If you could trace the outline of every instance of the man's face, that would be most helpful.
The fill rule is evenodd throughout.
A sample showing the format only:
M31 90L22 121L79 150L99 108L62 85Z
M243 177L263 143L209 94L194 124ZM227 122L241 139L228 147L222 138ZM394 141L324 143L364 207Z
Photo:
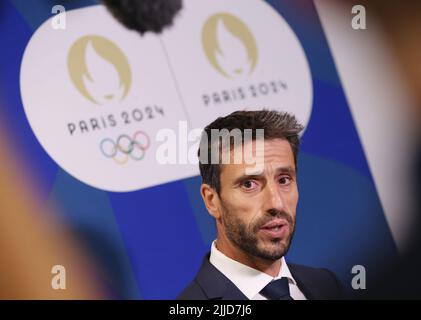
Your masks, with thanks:
M230 164L222 165L220 177L221 184L220 199L220 209L221 215L217 224L219 233L223 233L224 238L231 242L236 250L240 250L248 256L274 261L285 255L288 250L295 227L295 220L298 197L295 166L293 153L288 141L279 139L265 140L263 158L256 158L260 163L262 170L255 175L245 174L250 172L250 168L257 164ZM257 142L253 141L253 150Z

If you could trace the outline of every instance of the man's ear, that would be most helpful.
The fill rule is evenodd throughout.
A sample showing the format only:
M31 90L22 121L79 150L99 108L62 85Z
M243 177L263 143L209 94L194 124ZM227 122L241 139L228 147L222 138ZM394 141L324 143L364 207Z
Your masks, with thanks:
M205 205L210 215L214 217L215 219L219 219L221 214L220 213L220 203L219 196L214 188L207 184L202 183L200 188L200 192Z

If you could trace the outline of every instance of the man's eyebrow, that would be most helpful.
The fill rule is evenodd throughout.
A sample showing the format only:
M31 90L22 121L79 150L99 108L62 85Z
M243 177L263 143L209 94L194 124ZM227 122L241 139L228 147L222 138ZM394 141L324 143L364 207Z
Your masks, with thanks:
M290 166L286 166L288 167L280 167L276 169L276 172L279 173L288 173L295 176L296 172L295 168Z
M276 174L283 173L288 173L292 175L295 175L296 172L294 167L290 166L285 166L287 167L279 167L275 169ZM256 171L256 173L255 173L252 171L247 175L244 176L253 176L257 177L262 175L261 169L260 171Z
M248 175L250 174L245 174L240 176L234 180L233 184L236 185L249 179L258 179L262 177L262 174L254 174Z
M251 174L244 174L240 176L234 180L234 184L237 184L249 179L258 179L262 177L263 175L263 173L262 172L254 174L251 171ZM285 173L289 174L295 177L296 173L296 169L290 166L286 166L288 167L280 167L275 170L276 174L280 174Z

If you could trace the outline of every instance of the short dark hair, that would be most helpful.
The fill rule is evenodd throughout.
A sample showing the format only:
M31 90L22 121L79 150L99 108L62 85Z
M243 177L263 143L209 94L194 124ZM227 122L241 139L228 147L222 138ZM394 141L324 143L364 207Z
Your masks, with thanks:
M220 174L221 170L220 163L214 164L211 161L211 130L215 129L219 130L226 129L230 131L234 129L240 129L242 136L242 141L244 141L244 130L249 129L253 131L252 140L256 139L255 133L257 129L264 129L264 139L284 139L288 141L293 151L295 165L297 168L297 156L300 143L299 134L304 128L298 121L295 116L286 112L282 112L271 110L261 110L257 111L236 111L224 117L220 117L205 127L201 137L200 146L198 151L200 172L202 179L202 183L207 184L216 190L219 195L221 189L220 180ZM207 146L207 161L201 162L200 151L202 146ZM232 147L232 140L230 144Z

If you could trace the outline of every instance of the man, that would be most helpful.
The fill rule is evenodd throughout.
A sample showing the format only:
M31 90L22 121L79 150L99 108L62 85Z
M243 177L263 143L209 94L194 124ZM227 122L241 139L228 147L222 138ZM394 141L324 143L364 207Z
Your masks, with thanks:
M210 254L206 256L196 277L178 298L183 299L278 299L282 300L333 299L341 296L341 286L331 271L286 263L284 256L288 251L295 227L298 192L296 177L299 142L299 133L303 128L291 114L264 110L262 111L240 111L219 118L205 128L200 144L199 155L199 163L202 180L200 192L209 214L215 218L218 238L213 242ZM215 139L215 132L222 132L224 128L226 133L219 136L226 144L220 143L220 139ZM230 136L233 131L240 132L240 143L235 135ZM212 153L217 152L217 163L212 160ZM228 153L229 162L220 161ZM251 138L244 132L252 130ZM256 155L253 159L247 151ZM243 155L240 162L237 155Z

